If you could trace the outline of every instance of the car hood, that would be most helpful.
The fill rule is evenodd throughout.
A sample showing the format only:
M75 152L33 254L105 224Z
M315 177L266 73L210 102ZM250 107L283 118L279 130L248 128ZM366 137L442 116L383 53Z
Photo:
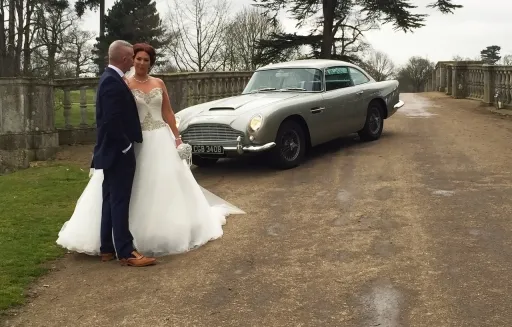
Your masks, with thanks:
M302 95L298 93L276 92L267 92L263 93L248 94L212 101L195 106L194 116L237 116L266 107L272 104L276 104L282 101ZM193 107L188 109L194 109Z
M308 96L310 93L284 92L261 92L263 93L247 94L216 100L200 104L181 110L176 114L181 120L179 130L185 130L190 124L213 123L219 123L221 124L245 126L252 115L259 113L265 114L262 111L271 110L284 101L297 97Z

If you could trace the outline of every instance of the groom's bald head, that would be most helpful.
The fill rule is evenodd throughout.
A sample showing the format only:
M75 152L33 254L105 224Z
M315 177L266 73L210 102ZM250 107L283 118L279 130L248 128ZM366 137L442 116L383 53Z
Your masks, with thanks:
M133 64L133 57L134 53L132 44L123 40L116 40L110 44L108 51L109 64L116 66L124 72L129 71Z

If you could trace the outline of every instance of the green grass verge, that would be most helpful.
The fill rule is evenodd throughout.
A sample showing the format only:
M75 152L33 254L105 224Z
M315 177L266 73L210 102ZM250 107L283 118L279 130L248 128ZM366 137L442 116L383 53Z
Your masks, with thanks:
M24 303L26 288L39 276L48 270L42 264L63 255L65 251L56 244L58 233L63 223L69 219L74 209L76 202L88 180L88 174L77 167L55 166L36 167L6 175L0 176L0 201L2 208L0 215L0 248L2 252L2 262L0 266L0 313L10 307Z

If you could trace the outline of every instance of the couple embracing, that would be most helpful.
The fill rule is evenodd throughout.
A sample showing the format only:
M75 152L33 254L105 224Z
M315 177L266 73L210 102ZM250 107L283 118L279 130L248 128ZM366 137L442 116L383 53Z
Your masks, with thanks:
M60 230L57 244L71 251L101 256L102 261L109 261L117 258L122 265L141 267L156 264L154 257L185 252L222 236L226 215L244 212L199 186L186 163L180 157L176 148L181 141L166 87L162 80L149 76L149 72L156 59L155 50L147 44L137 44L133 46L127 42L119 40L111 44L108 51L109 65L101 77L97 92L96 112L97 138L91 165L94 170L89 182L78 200L73 214ZM131 69L133 74L124 76Z

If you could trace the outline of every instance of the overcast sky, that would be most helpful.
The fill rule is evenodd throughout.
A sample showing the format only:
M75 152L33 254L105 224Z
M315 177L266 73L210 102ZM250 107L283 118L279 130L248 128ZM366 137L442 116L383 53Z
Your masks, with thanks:
M393 30L392 26L384 25L380 30L368 32L364 35L374 48L386 52L398 65L402 64L410 57L414 55L427 56L431 61L449 60L455 55L474 58L479 56L480 50L490 45L498 45L502 47L501 54L503 55L512 53L512 42L510 34L512 30L512 21L510 17L512 10L512 0L455 0L459 3L463 4L465 8L456 11L454 15L445 15L425 7L435 0L413 0L418 7L418 12L430 14L426 22L426 26L411 33L398 32ZM92 30L97 32L99 23L98 13L91 12L84 16L83 25ZM253 0L231 0L231 11L235 12L243 7L251 4ZM158 9L163 19L168 11L168 0L156 0ZM281 17L286 30L290 32L296 31L293 20ZM115 1L106 0L106 5L109 9Z

